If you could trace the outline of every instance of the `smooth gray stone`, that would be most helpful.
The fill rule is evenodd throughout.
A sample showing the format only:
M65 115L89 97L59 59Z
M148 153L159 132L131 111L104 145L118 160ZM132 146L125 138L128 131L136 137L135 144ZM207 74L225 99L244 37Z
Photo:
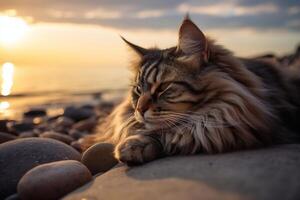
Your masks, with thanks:
M69 145L70 144L75 140L70 136L62 133L60 133L53 131L47 131L45 132L41 134L40 133L40 137L45 138L49 138L54 139L60 141Z
M16 136L8 133L2 132L0 132L0 145L1 143L5 143L5 142L13 140L17 138Z
M71 106L65 108L63 116L70 118L75 121L79 121L90 118L91 117L95 115L95 112L91 109L77 107Z
M7 123L7 125L9 132L13 133L17 135L21 133L26 131L30 131L34 129L34 124L31 122L24 122L26 121L16 122L12 121L12 122Z
M56 200L69 193L79 187L92 180L92 176L89 170L81 163L77 161L73 160L66 160L62 161L58 161L40 165L32 169L25 174L20 180L17 188L18 194L22 200Z
M32 109L28 111L23 114L25 117L36 117L45 116L47 115L47 111L44 109Z
M71 147L61 142L52 139L38 138L28 138L24 139L18 139L0 144L0 199L3 199L8 196L12 194L16 193L16 188L17 184L20 179L26 172L34 167L44 163L46 163L63 160L76 160L80 161L81 155L75 150Z
M126 166L117 167L98 177L91 183L73 192L64 198L65 200L94 199L104 200L110 199L136 200L141 199L145 200L162 199L178 200L181 199L208 199L212 200L229 199L282 200L292 200L300 199L300 145L283 145L265 149L244 151L215 155L201 155L178 157L170 157L155 161L141 166L130 168Z
M106 143L99 143L92 146L85 151L82 156L81 162L85 165L86 165L93 175L97 174L101 172L105 172L114 167L118 162L115 158L113 154L114 150L114 146L112 144Z

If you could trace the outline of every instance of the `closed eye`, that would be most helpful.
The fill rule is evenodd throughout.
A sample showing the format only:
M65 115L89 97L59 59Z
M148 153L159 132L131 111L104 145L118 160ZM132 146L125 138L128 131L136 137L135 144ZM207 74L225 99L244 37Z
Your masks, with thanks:
M160 87L161 91L158 91L158 97L159 97L163 95L170 95L170 90L172 86L172 82L171 84L168 84L165 88L161 86Z
M185 92L179 88L174 85L176 84L170 84L166 89L159 93L159 97L163 98L168 99L176 98L180 96Z

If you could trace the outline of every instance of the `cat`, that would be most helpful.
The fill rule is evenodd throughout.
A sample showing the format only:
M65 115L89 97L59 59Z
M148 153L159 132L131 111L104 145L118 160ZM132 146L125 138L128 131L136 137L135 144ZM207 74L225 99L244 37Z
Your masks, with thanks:
M300 92L300 76L284 71L274 63L261 59L246 59L236 57L229 51L208 38L188 16L183 20L179 30L178 46L165 49L152 48L147 49L134 44L122 38L129 47L135 52L137 60L132 67L133 76L131 89L123 102L117 106L99 127L99 131L94 135L84 138L82 145L84 149L98 142L109 142L115 145L115 157L120 161L129 165L136 165L151 161L164 156L177 155L186 155L200 153L221 153L230 151L262 147L274 144L299 142Z

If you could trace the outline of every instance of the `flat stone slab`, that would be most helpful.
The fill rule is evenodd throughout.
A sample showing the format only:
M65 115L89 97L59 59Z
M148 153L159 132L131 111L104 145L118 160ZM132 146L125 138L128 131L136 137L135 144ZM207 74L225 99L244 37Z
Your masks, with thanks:
M91 182L68 195L63 199L68 200L86 199L90 200L105 199L139 200L168 199L172 200L183 199L217 199L250 199L267 200L300 199L300 145L293 144L287 145L275 146L271 148L236 152L217 155L201 155L178 157L170 157L162 159L137 167L118 166L102 175L97 177Z

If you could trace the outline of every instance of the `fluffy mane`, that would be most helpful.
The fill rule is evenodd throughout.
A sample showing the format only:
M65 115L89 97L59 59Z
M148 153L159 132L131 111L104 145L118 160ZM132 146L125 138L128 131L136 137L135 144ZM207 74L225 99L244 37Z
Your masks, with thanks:
M207 38L190 19L185 19L179 31L179 41L176 47L165 49L144 49L122 38L137 55L138 60L131 69L133 70L132 87L124 100L98 128L97 134L86 137L82 142L82 148L85 149L97 142L108 142L116 145L115 154L118 159L127 163L143 163L164 155L185 154L192 154L200 152L211 153L220 153L233 150L255 148L277 143L282 143L299 141L299 135L295 134L295 130L299 130L296 118L300 115L300 98L299 91L300 85L294 84L300 82L299 76L292 76L282 71L276 64L264 60L239 58L233 55L230 51Z

